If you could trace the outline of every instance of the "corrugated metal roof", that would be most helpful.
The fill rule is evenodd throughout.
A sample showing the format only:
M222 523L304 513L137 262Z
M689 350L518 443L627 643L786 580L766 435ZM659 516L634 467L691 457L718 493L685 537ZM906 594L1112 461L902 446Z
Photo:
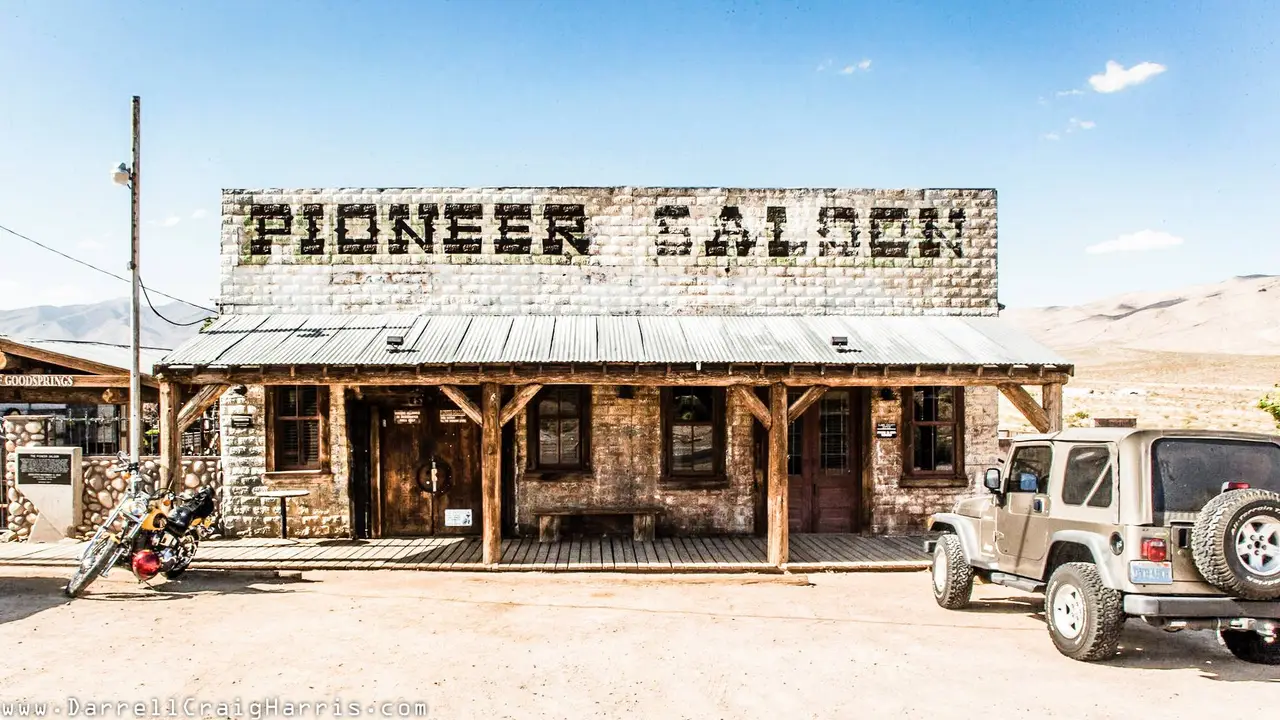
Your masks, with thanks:
M87 341L31 339L7 336L0 336L9 342L33 348L119 369L123 373L129 373L131 366L131 349L129 345L124 345ZM144 347L140 348L140 363L142 374L151 374L153 366L170 350L166 348Z
M164 366L354 365L375 366L464 364L605 363L731 363L867 365L1073 365L1004 320L991 317L943 316L808 316L804 317L716 316L574 316L415 315L398 314L353 316L260 316L223 318L162 360ZM848 337L850 352L839 352L832 344L832 337ZM388 350L388 335L404 336L399 350Z

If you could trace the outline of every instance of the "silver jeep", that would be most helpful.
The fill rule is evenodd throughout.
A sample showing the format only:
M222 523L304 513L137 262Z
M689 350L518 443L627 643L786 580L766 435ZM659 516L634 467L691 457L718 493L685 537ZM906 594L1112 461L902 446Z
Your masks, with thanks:
M925 546L932 555L932 586L940 606L956 610L969 604L974 580L1045 594L1045 613L1051 639L1063 655L1088 662L1115 656L1122 624L1132 616L1169 631L1215 629L1226 647L1239 658L1254 663L1280 665L1280 436L1212 431L1094 428L1016 437L1001 468L987 469L983 482L990 494L959 500L952 511L930 516L929 529L942 534Z

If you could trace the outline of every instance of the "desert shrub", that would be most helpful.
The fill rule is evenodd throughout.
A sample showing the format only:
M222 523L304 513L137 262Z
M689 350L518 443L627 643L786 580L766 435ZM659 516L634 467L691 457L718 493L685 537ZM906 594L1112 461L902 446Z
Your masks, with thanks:
M1273 391L1266 394L1259 400L1258 407L1271 415L1279 428L1280 426L1280 384L1276 384L1277 391Z
M1090 413L1084 410L1079 410L1067 416L1066 421L1066 425L1069 427L1082 427L1086 426L1090 417Z

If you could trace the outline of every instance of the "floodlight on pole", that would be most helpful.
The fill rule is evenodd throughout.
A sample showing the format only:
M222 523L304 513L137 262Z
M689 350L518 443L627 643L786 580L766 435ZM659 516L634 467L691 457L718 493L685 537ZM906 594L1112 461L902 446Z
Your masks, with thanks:
M123 186L128 186L132 180L132 173L128 165L122 162L112 171L112 179L115 184Z

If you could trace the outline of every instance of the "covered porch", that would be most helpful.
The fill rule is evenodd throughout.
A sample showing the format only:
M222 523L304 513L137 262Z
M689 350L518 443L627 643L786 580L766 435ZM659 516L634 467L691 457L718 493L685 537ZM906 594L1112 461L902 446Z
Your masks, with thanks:
M228 496L238 502L259 487L310 477L347 523L342 533L363 540L360 523L372 523L371 539L404 544L402 557L379 557L384 564L410 558L452 547L452 563L563 569L574 563L593 566L592 547L614 567L658 563L646 548L669 546L668 563L695 548L682 567L723 546L718 563L779 568L826 562L849 551L830 543L840 532L798 535L794 478L808 477L792 466L796 423L831 395L843 394L850 410L848 484L836 508L851 515L852 527L872 527L878 493L903 491L905 513L925 502L920 497L940 486L963 492L982 467L963 468L963 425L951 424L946 471L899 481L886 475L880 459L910 452L904 419L918 387L958 390L948 412L963 412L959 389L981 388L1005 394L1043 432L1060 428L1062 387L1072 372L1068 362L991 317L823 317L449 316L408 315L224 317L160 364L162 406L170 385L223 389L240 386L243 408L224 411L223 427L242 434L227 438ZM628 449L653 466L622 472L605 464L587 471L541 473L525 455L509 451L533 441L531 408L546 389L588 388L587 400L607 402L611 425L633 435L662 434L663 440ZM701 531L652 534L639 523L629 551L606 537L558 540L559 532L531 536L511 521L512 512L528 510L516 489L523 483L555 491L536 496L541 510L607 513L620 502L676 515L746 516L738 533L705 524ZM740 421L736 436L672 449L668 397L696 389ZM270 420L280 394L292 393L288 421L308 421L300 406L315 405L318 465L282 470L273 443L311 430L276 429ZM443 486L466 491L415 534L431 537L377 538L388 517ZM437 484L435 459L394 469L409 480L398 485L386 482L388 468L404 459L420 438L443 438L447 434L464 450L441 459L456 475ZM369 408L373 419L352 414L353 401L422 391L429 401ZM400 436L395 454L360 449L379 446L363 437L425 422L424 429ZM674 476L673 465L698 465L700 455L712 457L707 477ZM162 436L173 437L179 426L177 403L161 407ZM626 485L636 492L602 497L600 490ZM758 453L740 436L760 435ZM467 515L451 527L447 508ZM624 402L645 412L614 412ZM1040 402L1024 387L1042 387ZM259 520L265 513L252 507L246 516ZM947 418L938 417L923 424L941 427ZM398 529L416 530L400 517ZM591 428L581 425L584 443Z
M503 539L497 563L484 563L482 541L477 538L418 538L358 540L286 540L259 538L207 542L201 546L193 567L199 569L230 570L353 570L388 569L452 571L496 570L500 571L697 572L763 572L780 570L768 561L765 540L752 537L659 538L651 542L634 542L631 538L603 537L543 543L533 539ZM792 572L910 571L928 568L929 558L923 551L924 536L890 536L870 537L842 534L803 534L790 537L790 559L784 570ZM83 545L70 543L51 546L0 544L0 565L73 566Z

